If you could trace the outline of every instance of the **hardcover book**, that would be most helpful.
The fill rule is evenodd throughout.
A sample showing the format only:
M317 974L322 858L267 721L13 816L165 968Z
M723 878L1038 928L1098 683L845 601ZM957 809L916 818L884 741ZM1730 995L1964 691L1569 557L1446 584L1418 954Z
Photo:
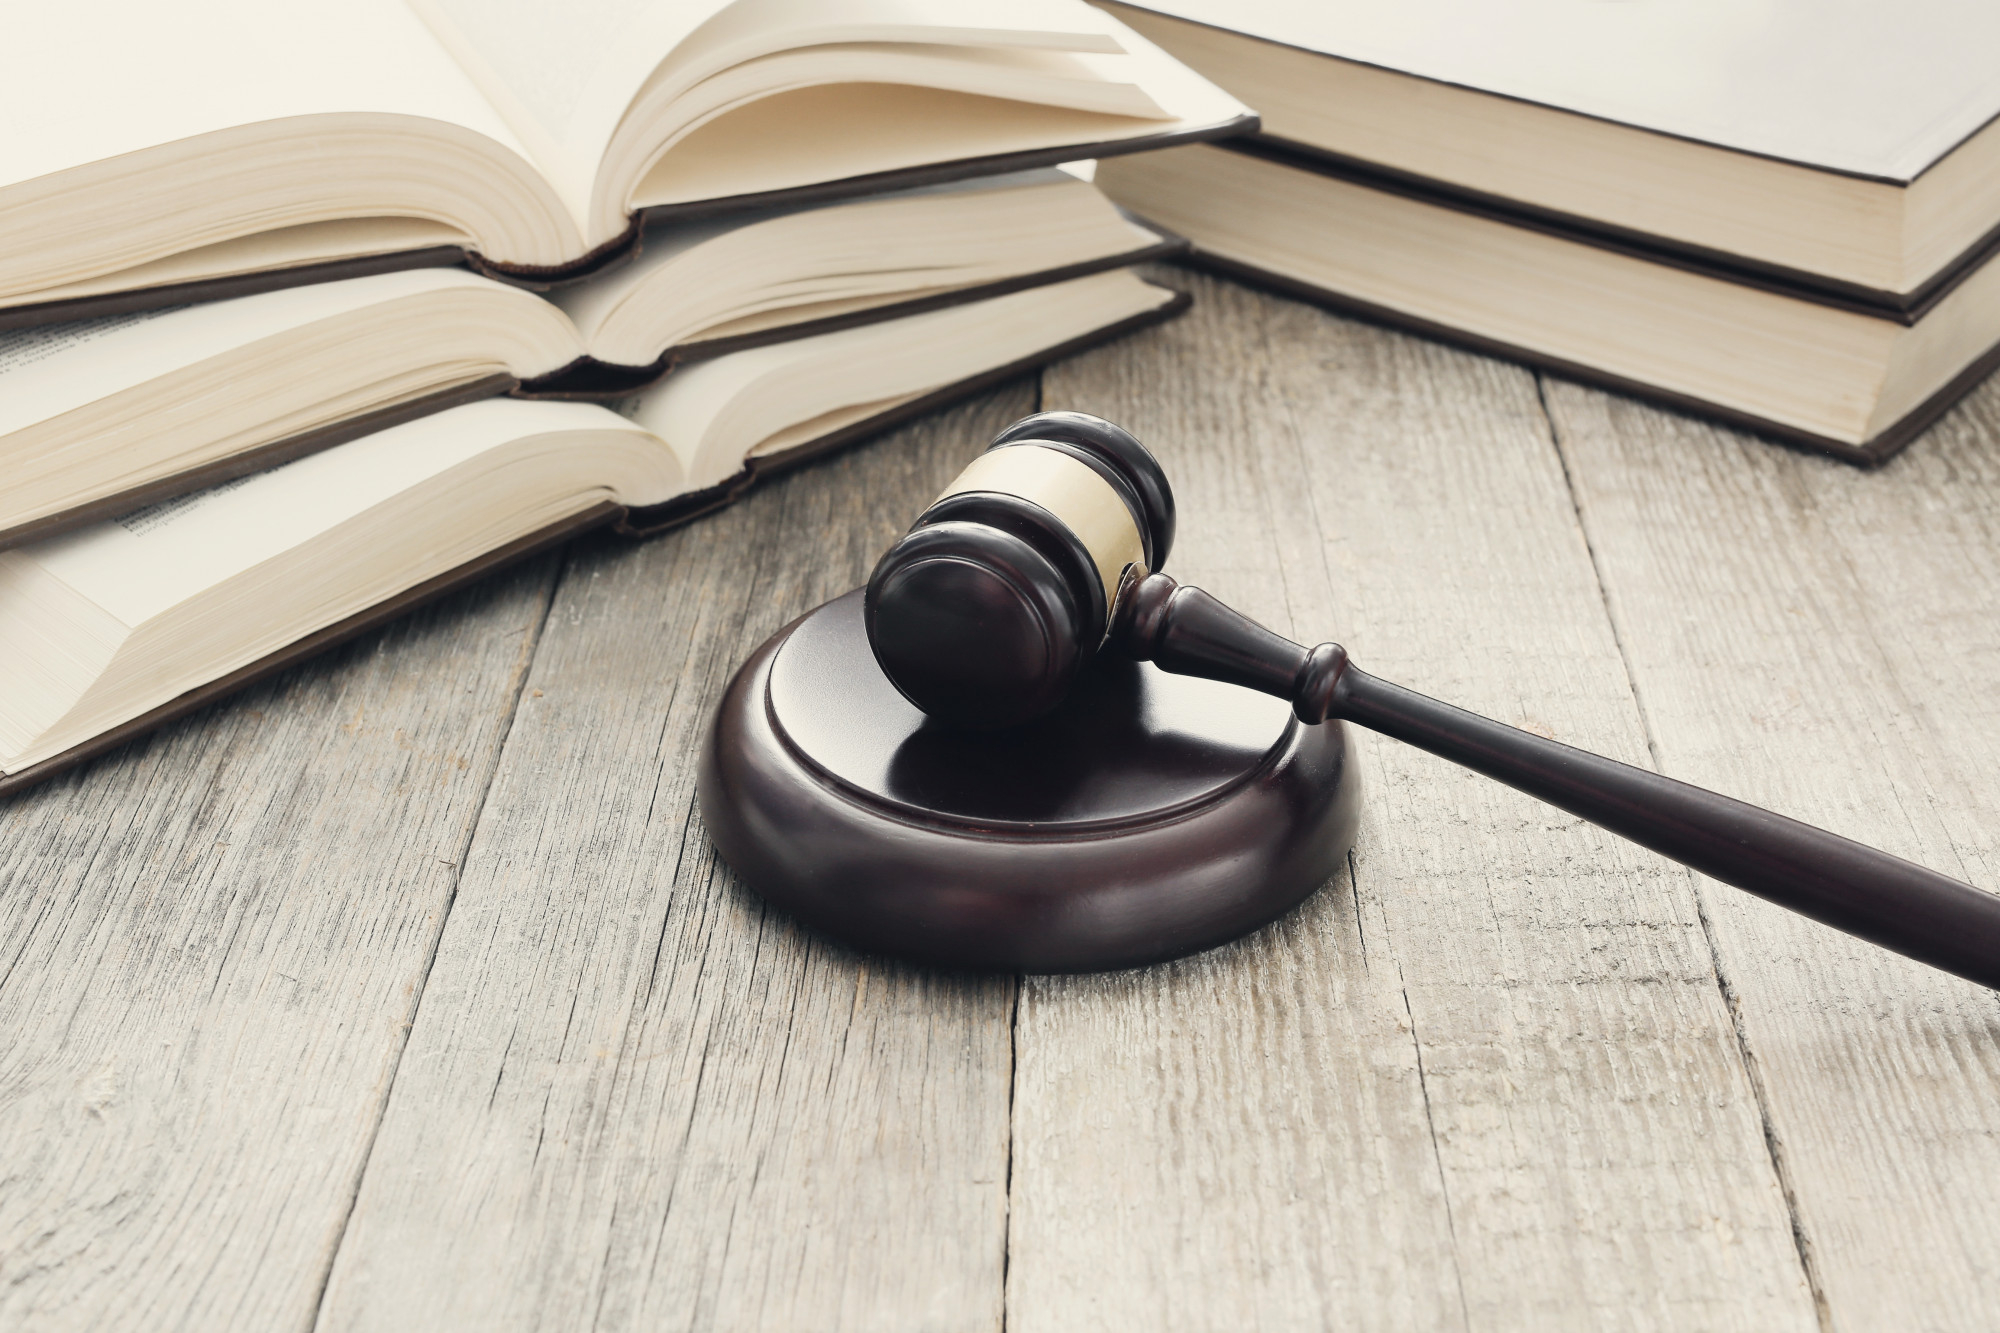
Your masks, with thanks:
M1187 299L1116 270L869 325L722 355L689 367L615 409L592 403L490 399L431 414L267 470L0 554L0 791L19 790L494 568L588 528L610 524L635 535L657 530L724 503L758 478L1060 355L1176 313Z
M1321 170L1375 184L1418 185L1444 204L1571 232L1727 277L1767 283L1893 316L1918 314L2000 246L2000 86L1992 62L2000 43L2000 8L1985 0L1907 0L1897 5L1784 0L1753 4L1442 0L1400 5L1347 0L1141 0L1104 6L1220 85L1254 99L1268 140Z
M77 0L16 7L8 34L11 61L0 100L0 306L13 328L392 268L463 261L519 282L554 283L608 262L639 243L639 220L693 217L834 198L1140 149L1247 127L1243 106L1083 0L258 0Z
M629 395L678 367L728 352L997 295L1169 254L1182 246L1125 218L1090 184L1066 172L1044 169L848 201L659 227L637 260L543 296L456 267L399 271L0 335L0 548L226 480L443 407L495 394L603 400Z
M1103 165L1098 180L1112 196L1191 239L1195 263L1295 296L1726 420L1857 463L1876 464L1891 455L2000 362L2000 259L1988 258L1916 318L1864 311L1768 285L1737 282L1525 221L1501 219L1444 204L1425 194L1316 170L1311 163L1254 144L1189 147Z

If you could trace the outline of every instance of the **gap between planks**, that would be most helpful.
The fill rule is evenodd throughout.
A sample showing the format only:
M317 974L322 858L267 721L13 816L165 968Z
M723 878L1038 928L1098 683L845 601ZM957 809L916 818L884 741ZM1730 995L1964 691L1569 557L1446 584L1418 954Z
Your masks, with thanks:
M465 870L466 860L482 826L493 785L506 760L507 746L550 615L571 561L573 542L564 543L553 556L555 568L539 589L535 615L518 652L509 687L506 709L493 750L494 758L457 852L450 888L443 903L416 984L409 1017L374 1111L373 1123L350 1186L338 1230L325 1255L313 1294L313 1328L318 1326L324 1298L354 1210L409 1041L409 1034L421 1019L424 996Z
M1297 1323L1337 1310L1384 1327L1588 1326L1596 1314L1659 1327L1815 1327L1812 1305L1685 873L1508 792L1356 734L1372 787L1349 894L1325 895L1260 937L1144 976L1041 982L1024 987L1009 1311L1022 1332L1113 1323L1199 1329L1226 1319ZM1298 634L1338 624L1348 645L1414 686L1532 726L1559 703L1573 742L1644 763L1645 742L1531 377L1526 372L1190 275L1200 300L1186 321L1050 371L1051 386L1124 421L1164 453L1190 497L1181 564L1190 577L1273 627Z
M1797 1190L1778 1130L1766 1081L1746 1029L1737 995L1729 978L1704 895L1695 893L1695 907L1718 990L1728 1014L1743 1070L1755 1101L1771 1166L1778 1182L1800 1266L1822 1333L1833 1333L1832 1314L1799 1203ZM1577 483L1573 463L1548 398L1546 373L1538 369L1533 372L1536 397L1588 555L1604 615L1630 690L1654 772L1664 772L1659 738L1608 586L1605 568Z
M572 541L554 553L557 569L541 588L537 615L515 663L506 715L495 750L495 759L458 852L451 893L440 915L424 965L402 1044L376 1107L369 1140L350 1186L339 1231L318 1275L313 1303L312 1328L321 1327L328 1286L348 1236L348 1230L401 1069L409 1034L422 1019L424 994L457 898L458 883L465 873L466 859L485 826L493 787L506 766L511 736L543 641L549 618L574 563L576 543ZM1012 1127L1016 1061L1018 1057L1020 990L1017 977L1011 1002L1008 1039L1007 1150L1003 1178L1003 1200L1011 1200L1013 1164ZM1004 1297L1007 1266L1011 1257L1007 1242L1006 1219L1003 1213L1000 1276L1000 1329L1005 1332L1007 1317ZM1041 373L1036 371L1028 382L1032 387L1032 411L1042 410ZM691 820L683 831L683 839L698 835L699 825ZM859 984L865 988L868 970L863 967Z
M642 545L577 547L528 679L548 696L523 700L415 1029L320 1310L319 1328L545 1326L648 1324L694 1327L824 1324L961 1311L956 1324L999 1326L1014 983L974 983L856 957L765 911L713 860L692 805L691 763L713 699L748 651L786 620L859 582L881 547L990 434L1032 408L1031 381L1022 380L765 488L700 527Z

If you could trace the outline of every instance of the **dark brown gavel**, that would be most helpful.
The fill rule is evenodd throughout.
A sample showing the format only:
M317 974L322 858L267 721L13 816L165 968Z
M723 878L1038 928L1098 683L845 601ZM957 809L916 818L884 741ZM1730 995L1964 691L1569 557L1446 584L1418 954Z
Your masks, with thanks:
M879 562L866 591L865 613L870 643L885 674L911 702L935 718L967 727L1001 727L1037 718L1061 702L1074 678L1099 650L1286 698L1303 724L1343 719L1471 768L1711 876L1840 930L1981 984L2000 989L2000 898L1905 860L1735 799L1509 727L1368 675L1335 643L1306 648L1258 625L1205 593L1160 573L1175 531L1173 499L1162 470L1138 441L1108 421L1073 413L1042 413L1004 431Z

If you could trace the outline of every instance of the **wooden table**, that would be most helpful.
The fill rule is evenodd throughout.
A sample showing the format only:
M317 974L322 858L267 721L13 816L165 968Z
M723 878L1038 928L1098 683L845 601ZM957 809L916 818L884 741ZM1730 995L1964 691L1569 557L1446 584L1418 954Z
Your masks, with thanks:
M1988 385L1884 471L1869 475L1628 401L1187 273L1198 304L1188 318L1055 368L766 488L735 509L647 545L593 540L517 569L0 809L0 1329L21 1330L1009 1329L1988 1329L2000 1324L2000 1008L1994 996L1717 886L1493 784L1362 734L1367 810L1349 871L1280 925L1218 952L1137 973L1062 979L937 975L850 953L765 910L716 862L691 803L695 739L732 668L781 622L862 580L874 557L996 428L1040 405L1085 408L1128 424L1168 462L1185 509L1174 571L1296 636L1341 638L1367 668L1505 720L1764 803L1987 886L2000 881L2000 383Z

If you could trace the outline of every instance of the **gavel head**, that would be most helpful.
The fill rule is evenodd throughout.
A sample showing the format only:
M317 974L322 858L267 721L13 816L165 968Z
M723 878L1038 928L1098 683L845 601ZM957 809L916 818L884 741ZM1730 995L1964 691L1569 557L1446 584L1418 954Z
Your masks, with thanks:
M1157 461L1134 437L1112 423L1077 412L1044 412L1025 418L1002 432L918 518L912 528L880 559L865 590L865 622L874 657L896 689L925 713L953 725L987 730L1028 721L1054 708L1104 640L1121 577L1129 564L1156 571L1168 558L1176 517L1170 487Z

